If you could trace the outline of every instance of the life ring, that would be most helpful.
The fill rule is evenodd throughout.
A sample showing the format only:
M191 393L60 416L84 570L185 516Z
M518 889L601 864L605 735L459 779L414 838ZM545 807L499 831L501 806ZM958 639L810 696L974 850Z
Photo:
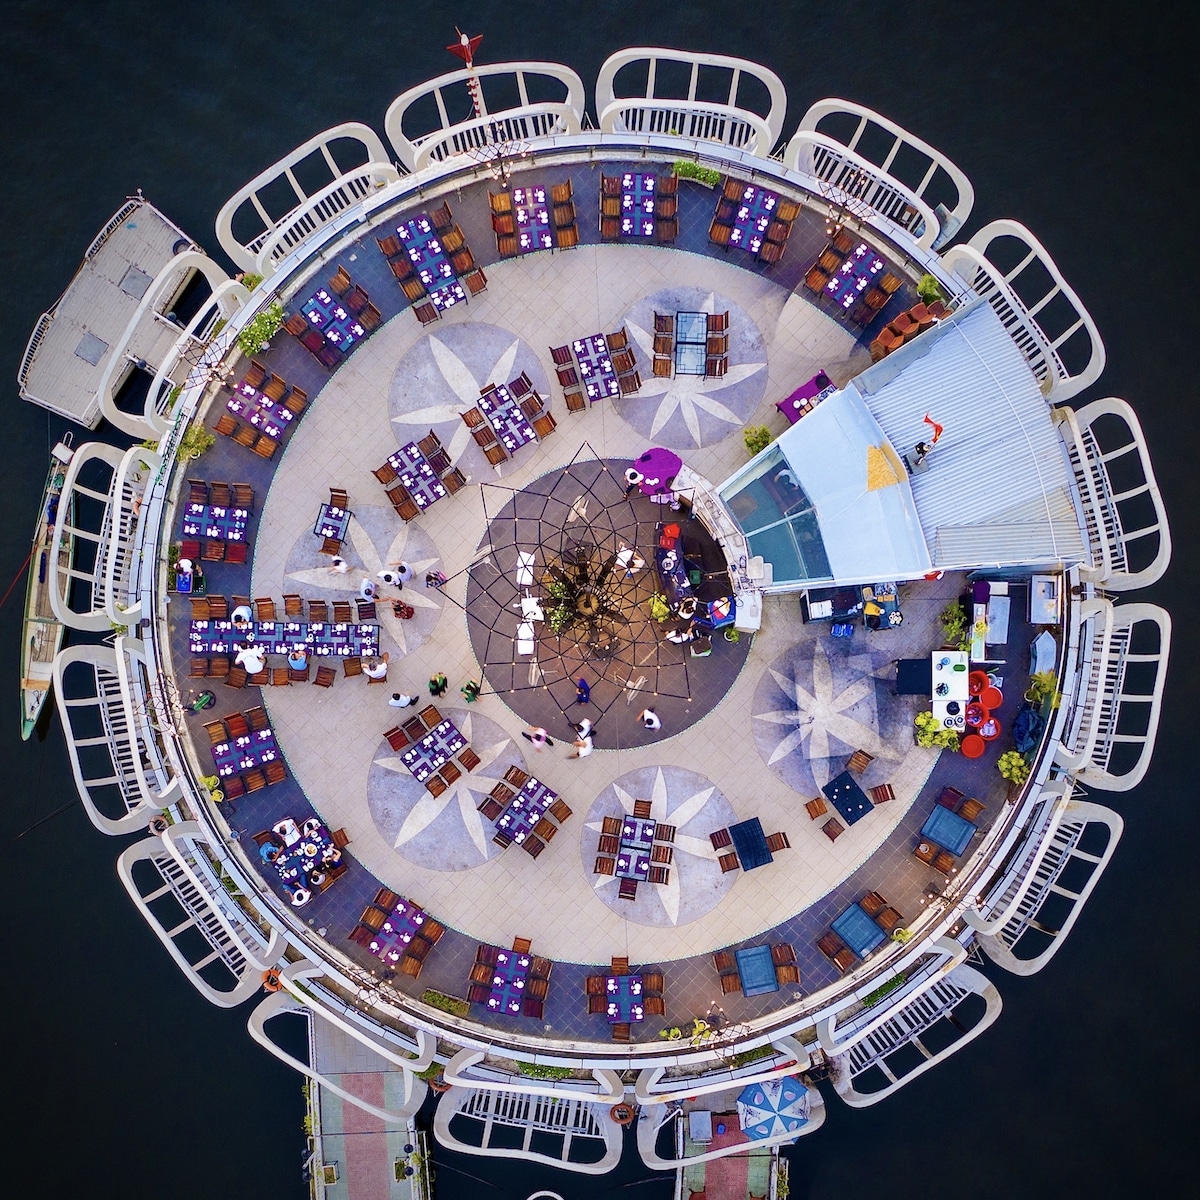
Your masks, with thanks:
M264 990L268 992L276 992L282 989L282 982L278 971L272 968L263 972L262 979Z
M611 1119L623 1126L627 1126L631 1124L635 1118L635 1112L631 1105L624 1103L619 1103L612 1106L610 1110L610 1115Z
M163 835L169 827L169 823L163 816L156 816L150 821L149 826L150 832L159 836Z

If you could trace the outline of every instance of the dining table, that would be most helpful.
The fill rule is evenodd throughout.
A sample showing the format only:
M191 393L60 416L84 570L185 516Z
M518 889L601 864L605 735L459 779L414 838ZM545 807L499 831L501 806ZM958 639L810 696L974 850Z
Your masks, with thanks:
M285 839L285 845L272 857L268 856L268 844L260 848L260 855L274 867L282 883L289 888L313 884L312 876L326 868L338 865L343 857L326 826L315 818L305 822L302 832L292 840Z
M417 780L423 782L468 746L467 741L451 720L444 719L423 737L419 739L401 755L401 761Z
M778 991L779 987L772 958L770 946L765 944L740 948L734 952L734 956L743 995L749 997Z
M978 828L974 823L938 803L920 830L920 836L940 846L956 857L961 855L967 848Z
M729 245L739 247L756 255L763 244L768 226L775 217L775 211L779 198L777 194L765 188L748 184L743 189L742 197L737 203L729 240Z
M320 332L326 340L343 352L347 352L359 341L366 336L366 329L341 301L337 295L322 286L306 300L300 308L310 324Z
M481 394L478 405L498 439L511 454L518 448L536 440L536 435L530 423L508 385L498 384L490 387Z
M661 447L652 447L641 454L633 463L633 467L642 477L638 485L642 494L653 497L673 493L672 485L676 476L683 465L681 457L674 451Z
M849 770L845 770L828 782L821 790L848 824L853 824L873 810L873 804Z
M189 653L193 655L232 653L235 647L246 641L262 646L266 654L286 654L294 647L302 647L312 656L370 656L379 654L379 624L366 622L358 623L274 621L252 622L249 629L235 629L230 619L191 620L189 628Z
M185 507L182 524L182 532L185 537L202 537L230 542L245 541L246 530L250 514L247 509L194 503L189 502Z
M274 440L279 441L296 416L282 402L273 400L244 380L236 385L226 402L226 407L229 412L242 418Z
M447 490L415 441L403 446L388 456L387 462L397 474L399 480L408 491L419 508L423 510L448 494Z
M742 870L747 871L765 865L773 861L773 855L767 844L759 817L753 817L748 820L731 825L728 830Z
M885 941L886 935L879 925L874 921L858 903L852 903L831 923L831 928L853 952L862 958Z
M219 777L226 778L238 772L276 761L280 753L273 730L268 727L260 730L252 730L246 734L212 745L211 752Z
M579 376L589 398L593 402L606 396L617 396L620 390L617 375L611 361L611 356L604 334L597 333L572 342L571 346L576 362Z
M487 1007L493 1011L516 1015L521 1012L525 988L532 959L528 956L511 950L500 950L492 967L492 977L486 1002Z
M637 1022L644 1020L643 985L643 976L626 974L605 977L606 1016L610 1024Z
M349 510L324 503L320 507L313 529L314 535L324 538L331 538L341 541L345 540L351 515Z
M676 375L705 375L707 358L708 316L706 312L680 311L675 315L675 342L674 361Z
M522 844L558 798L558 794L536 778L530 777L520 789L515 792L495 822L496 829L509 835L515 844Z
M513 214L517 237L518 254L524 254L554 247L549 196L547 189L538 183L512 188Z
M621 177L621 235L642 239L653 238L655 230L656 178L654 173L640 172L624 172Z
M401 898L371 940L367 948L386 963L397 964L407 951L412 939L421 933L427 915L423 909L410 900Z
M838 389L822 369L782 400L776 403L776 407L787 419L792 424L796 423L822 400Z
M677 524L671 522L658 526L658 538L654 553L657 572L669 605L676 606L684 599L696 596L690 580L684 558L682 536Z
M396 227L396 231L435 309L443 311L466 301L466 294L458 280L452 264L428 213L418 213L415 217L402 222Z
M874 249L864 242L859 242L830 277L823 292L836 301L843 310L851 309L864 292L879 279L887 268L887 263Z

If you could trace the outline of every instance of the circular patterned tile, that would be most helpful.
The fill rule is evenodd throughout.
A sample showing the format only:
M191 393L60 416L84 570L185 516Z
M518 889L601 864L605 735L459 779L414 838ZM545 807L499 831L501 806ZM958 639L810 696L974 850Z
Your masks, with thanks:
M888 649L843 652L830 646L829 639L815 636L786 650L764 671L755 692L752 709L754 739L765 764L790 787L808 798L818 795L822 786L845 769L848 757L859 748L881 760L872 770L896 768L915 750L909 711L893 699L894 659Z
M622 918L647 926L680 926L696 921L712 910L731 888L737 873L722 874L708 834L736 822L734 808L714 784L698 773L672 766L650 766L622 775L600 793L589 809L583 825L580 848L582 867L594 886L597 897ZM650 799L652 819L676 826L669 880L663 885L641 881L634 901L618 899L619 879L593 873L603 818L632 816L634 799Z
M515 742L495 722L473 710L441 708L442 715L454 723L481 759L474 771L465 774L436 798L402 764L400 753L393 751L386 741L380 743L367 778L367 805L378 830L401 857L430 870L459 871L476 867L503 851L491 841L495 828L477 810L477 806L513 764L525 769L525 758ZM394 710L399 717L413 710Z
M287 557L282 590L301 595L303 599L354 600L364 579L370 577L379 585L378 621L381 626L381 646L395 660L418 648L430 637L442 612L443 596L437 588L425 589L423 576L442 562L429 535L416 525L400 522L391 508L355 506L341 554L351 568L343 574L330 570L328 558L319 554L319 540L310 530L297 539ZM401 589L382 584L376 575L385 565L405 561L412 567L415 578ZM413 619L401 620L392 613L391 600L400 598L416 611Z
M550 398L549 379L533 348L508 330L490 324L470 322L448 325L422 336L401 359L393 374L389 394L389 411L397 441L401 444L421 438L432 429L439 435L452 461L469 473L492 470L459 414L477 403L485 383L507 383L524 372L541 396Z
M767 355L760 330L744 310L718 294L699 288L678 288L661 291L638 301L622 319L637 349L642 385L637 393L612 400L621 418L651 443L686 451L714 444L741 430L763 399L768 377ZM728 373L714 378L690 375L661 378L652 375L655 312L675 314L683 311L714 313L729 311Z

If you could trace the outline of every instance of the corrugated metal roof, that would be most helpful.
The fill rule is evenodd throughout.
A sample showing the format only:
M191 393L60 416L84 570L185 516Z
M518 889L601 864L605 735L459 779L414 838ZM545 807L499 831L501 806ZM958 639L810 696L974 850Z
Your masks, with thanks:
M857 390L886 435L901 454L933 436L925 414L945 428L925 462L929 468L910 479L915 508L935 565L943 569L991 564L1073 563L1085 558L1084 544L1072 496L1072 478L1064 449L1035 376L990 306L980 300L945 320L862 373L847 388Z

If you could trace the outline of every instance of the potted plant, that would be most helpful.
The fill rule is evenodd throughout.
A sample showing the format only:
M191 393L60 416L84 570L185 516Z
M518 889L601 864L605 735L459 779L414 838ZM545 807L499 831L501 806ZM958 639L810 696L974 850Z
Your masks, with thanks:
M999 756L996 765L1003 778L1011 784L1018 788L1026 782L1030 773L1030 766L1023 755L1015 749L1010 749Z
M960 601L956 600L947 605L939 615L939 621L942 627L945 644L955 646L960 649L969 649L970 637L968 630L968 618L966 608Z
M753 457L762 452L770 443L773 439L770 431L766 426L758 425L756 426L747 426L743 432L743 440L748 453Z
M921 301L928 305L936 301L945 299L943 292L937 279L931 274L925 273L919 280L916 287L917 293Z
M283 304L279 301L274 301L264 309L257 313L238 335L238 343L244 353L248 355L256 354L269 347L270 340L283 325Z
M690 179L705 187L712 188L720 184L722 177L721 172L714 169L701 166L697 163L687 160L678 160L673 165L674 172L680 179Z
M1031 677L1029 686L1024 694L1026 700L1040 707L1049 698L1051 710L1057 709L1061 701L1061 694L1056 685L1056 673L1052 668L1035 674Z
M924 748L945 749L958 752L960 736L958 732L942 725L931 711L919 712L914 719L914 737L917 745Z
M178 461L183 462L196 459L209 450L215 442L215 435L206 429L202 423L192 423L185 431L181 437L177 448L176 455Z

